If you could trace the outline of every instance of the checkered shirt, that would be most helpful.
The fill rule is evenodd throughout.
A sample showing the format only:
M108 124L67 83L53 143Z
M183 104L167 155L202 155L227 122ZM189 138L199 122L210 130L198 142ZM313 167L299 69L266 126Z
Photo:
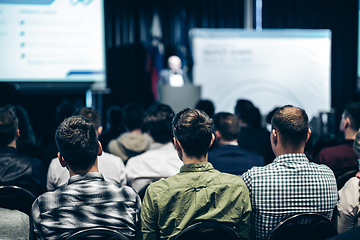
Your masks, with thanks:
M314 212L322 214L330 219L338 198L336 180L333 171L325 165L321 165L310 162L303 153L295 153L293 154L286 154L278 156L272 163L262 167L253 167L241 176L249 189L251 204L253 210L251 226L251 234L252 238L261 239L267 239L270 231L281 221L297 213L310 212Z
M92 172L84 174L72 176L69 180L68 185L59 188L55 191L45 193L37 198L33 204L32 209L32 216L34 224L34 231L39 239L47 239L51 240L58 239L63 239L69 236L70 233L89 227L96 227L103 226L112 228L121 232L130 237L135 236L136 226L141 204L139 197L132 188L124 186L118 186L110 182L106 182L101 174Z

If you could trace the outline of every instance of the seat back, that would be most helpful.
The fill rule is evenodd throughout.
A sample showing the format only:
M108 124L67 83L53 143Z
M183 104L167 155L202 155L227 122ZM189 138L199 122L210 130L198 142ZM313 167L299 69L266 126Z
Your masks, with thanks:
M330 237L337 235L337 230L333 223L329 219L322 215L315 213L302 213L293 216L279 223L271 232L267 240L286 240L290 239L295 240L323 240Z
M129 238L120 232L113 229L108 228L104 227L92 227L94 228L89 228L83 229L73 233L64 240L101 240L129 240Z
M177 235L170 240L238 240L240 239L234 229L228 226L223 223L212 221L202 221L204 222L199 222L192 224L183 230Z
M358 171L357 169L351 169L353 170L349 170L344 173L338 177L336 181L337 181L337 185L339 191L340 190L350 178L355 177L355 176Z
M1 207L9 209L15 209L21 211L25 213L29 216L31 215L31 206L35 199L35 196L29 191L25 189L18 186L8 185L10 186L0 186L0 207Z

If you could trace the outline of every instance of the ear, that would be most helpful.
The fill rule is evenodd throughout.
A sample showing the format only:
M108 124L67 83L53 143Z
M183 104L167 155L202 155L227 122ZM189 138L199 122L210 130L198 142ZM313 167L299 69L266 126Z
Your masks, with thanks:
M345 120L344 129L348 129L346 128L350 127L350 120L348 116Z
M275 146L277 146L278 142L278 135L275 129L272 129L270 139L271 143Z
M217 139L221 138L221 135L219 131L217 130L216 129L215 134L216 139Z
M212 138L210 143L209 148L212 146L215 140L215 136L216 135L212 134Z
M306 143L310 138L311 134L311 130L309 129L308 128L307 138L306 139Z
M103 152L102 146L99 140L98 142L98 147L99 145L98 150L98 154L96 155L101 156Z
M102 131L103 131L103 127L101 125L98 129L98 136L101 135Z
M179 140L174 137L173 139L174 143L174 145L177 151L181 151L182 147L179 141L177 141Z
M67 165L67 163L63 157L60 153L59 151L57 155L57 156L59 160L60 164L62 167L66 167Z

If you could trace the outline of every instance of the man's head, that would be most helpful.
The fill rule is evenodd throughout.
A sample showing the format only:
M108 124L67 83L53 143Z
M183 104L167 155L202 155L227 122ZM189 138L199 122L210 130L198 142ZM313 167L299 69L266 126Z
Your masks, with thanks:
M74 116L65 119L59 126L55 134L55 138L59 154L60 162L64 168L67 164L71 170L76 173L87 172L95 163L98 155L101 155L102 151L101 146L99 145L96 131L92 123L87 118L80 116Z
M271 138L272 147L274 152L277 157L279 152L281 153L299 152L303 152L305 145L307 141L310 136L309 123L308 117L306 113L303 109L294 107L290 105L286 105L278 109L273 116L271 122L272 127Z
M252 126L257 128L261 126L261 116L260 112L253 104L253 103L248 100L243 99L239 99L235 107L235 112L236 116L239 121L240 126Z
M7 146L15 140L18 135L18 120L15 114L13 107L9 105L7 105L1 108L0 109L0 146Z
M76 110L73 115L79 115L84 117L88 119L94 126L97 132L97 134L100 134L102 130L101 123L101 116L100 112L93 108L92 108L83 107Z
M127 131L132 131L136 129L141 129L144 121L144 112L143 108L140 104L136 103L129 103L124 106L122 114L123 116L123 123Z
M355 102L347 105L342 115L342 119L340 125L340 129L342 132L351 131L354 136L359 129L360 127L360 102Z
M214 116L214 120L215 132L217 139L220 139L220 145L222 141L233 141L237 139L238 132L239 130L239 126L238 122L236 118L233 114L225 112L220 112Z
M168 64L169 68L175 71L176 72L181 69L182 65L181 60L178 56L174 55L168 58Z
M173 111L170 106L163 104L159 104L153 107L150 107L146 113L145 122L148 130L154 141L160 143L166 143L171 141L173 136L172 131L172 127L171 123L174 116L175 115Z
M205 112L209 117L212 117L214 115L215 109L213 102L210 100L204 100L202 99L198 101L195 107L195 109L198 109Z
M206 155L213 141L213 121L208 117L206 113L196 109L186 109L176 114L172 122L173 133L175 140L175 146L182 160L181 152L183 151L188 157L200 158Z

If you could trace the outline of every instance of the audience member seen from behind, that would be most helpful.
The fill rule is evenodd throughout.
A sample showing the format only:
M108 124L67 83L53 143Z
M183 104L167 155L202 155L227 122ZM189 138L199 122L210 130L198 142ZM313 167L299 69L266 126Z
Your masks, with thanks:
M249 169L254 166L264 166L264 158L260 155L250 151L245 150L239 147L237 141L237 137L239 129L238 123L236 117L230 113L222 112L215 115L214 117L215 133L216 139L220 146L209 153L209 161L217 171L238 175L242 174Z
M41 137L39 141L39 145L41 148L46 170L47 170L52 159L57 157L58 152L54 137L54 133L61 122L66 118L72 116L75 110L75 107L73 103L65 100L57 106L56 110L56 114L54 122L54 125L50 132L48 132L43 136Z
M107 149L108 144L111 140L116 138L125 131L123 124L122 115L122 111L121 107L114 105L108 108L106 115L106 129L104 129L99 137L99 139L103 147L104 151L108 151L108 147Z
M265 164L272 162L275 156L272 151L270 142L269 138L270 134L266 129L261 128L261 115L258 109L249 101L244 99L239 99L235 107L235 114L239 122L240 130L237 138L239 146L243 149L254 152L263 156L265 160Z
M17 148L17 149L21 155L22 154L30 157L39 159L43 164L46 168L47 164L43 160L43 158L41 150L36 144L36 138L34 133L28 116L26 110L19 105L15 105L14 107L15 113L18 119L19 125L19 130L21 133L16 142Z
M127 132L123 133L118 137L110 141L108 147L109 152L120 157L125 163L129 158L140 154L148 150L150 146L152 140L147 133L142 133L141 129L143 125L144 121L144 111L141 105L137 103L128 103L123 109L122 116L123 114L123 124Z
M259 239L267 239L270 231L280 222L291 216L299 213L310 212L319 213L331 219L333 210L337 201L337 188L335 176L330 168L325 165L317 164L309 161L304 153L305 145L311 134L307 113L302 109L287 105L279 109L274 115L272 119L271 146L276 156L273 162L263 167L253 167L242 175L242 177L248 188L250 193L253 213L252 215L251 228L252 237Z
M163 104L159 104L153 107L150 107L146 113L145 121L149 134L153 140L149 150L128 160L126 167L126 173L129 186L133 187L138 192L150 182L156 180L174 175L179 172L181 167L183 164L179 158L172 142L172 129L171 122L175 114L174 113L170 106Z
M16 142L21 133L18 128L18 120L15 114L14 108L9 105L0 108L0 181L0 185L15 185L26 189L33 193L36 197L46 191L46 172L40 160L23 155L18 152Z
M347 171L357 169L357 160L358 158L353 148L354 140L357 133L360 127L360 101L355 103L351 103L347 105L342 115L342 118L340 124L340 130L344 135L344 139L343 143L337 146L329 147L322 150L318 155L315 161L319 163L325 164L331 168L334 172L337 178Z
M118 185L126 185L126 180L125 167L123 163L119 157L103 151L102 155L98 157L98 166L99 172L103 175L105 180L114 183ZM47 187L48 191L53 191L61 186L67 184L70 177L69 171L65 168L63 168L57 158L54 158L51 162L48 170L47 179ZM96 130L98 135L101 134L102 129L101 122L101 117L100 112L93 108L88 108L84 107L77 110L73 115L80 115L86 118L91 121L94 126Z
M336 223L339 234L345 232L354 228L360 226L360 209L359 190L360 192L359 185L359 179L355 176L348 180L344 186L339 192L339 201L337 205L337 210ZM360 131L358 131L355 138L354 143L354 149L359 159L360 157ZM357 175L360 175L360 168L359 171Z
M197 109L203 111L211 118L213 118L214 112L215 112L215 108L213 102L210 100L209 100L202 99L198 101L195 107L195 109Z
M129 237L134 237L140 206L140 200L136 192L128 186L118 186L110 182L106 181L98 169L98 158L102 153L102 148L93 125L89 120L81 116L75 116L66 119L61 123L55 134L56 142L59 150L58 157L61 166L66 167L71 175L68 184L52 192L45 193L37 198L33 204L32 209L32 217L34 224L34 231L39 239L64 239L74 232L89 227L109 227L119 231Z
M230 224L240 237L240 239L248 239L251 210L248 190L240 177L225 173L221 173L213 168L211 164L207 161L207 153L210 146L214 142L213 127L213 121L204 112L194 109L186 109L176 114L172 124L174 139L174 144L179 157L184 164L181 168L179 173L166 179L163 179L151 184L147 189L143 202L140 219L140 233L137 235L138 239L169 239L175 236L192 223L197 221L208 220L223 222Z

